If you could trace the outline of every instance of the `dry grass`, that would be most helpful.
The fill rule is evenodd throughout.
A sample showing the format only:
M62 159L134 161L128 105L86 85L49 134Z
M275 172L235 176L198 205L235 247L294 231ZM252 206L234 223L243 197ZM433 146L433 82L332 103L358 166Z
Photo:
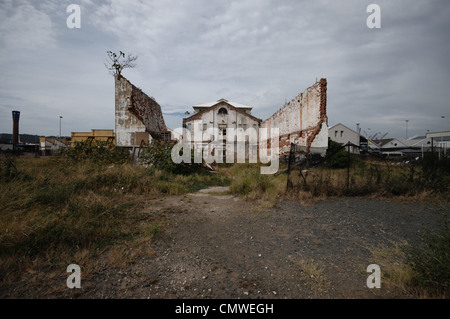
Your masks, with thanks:
M246 164L226 165L219 167L217 174L206 173L202 174L176 175L155 169L126 164L116 165L98 165L88 161L77 162L60 158L17 158L13 166L2 165L0 169L0 283L18 281L24 276L32 274L36 284L60 273L71 263L83 264L83 276L89 276L108 266L121 267L134 263L140 256L149 256L153 255L152 242L156 237L167 234L167 214L160 212L144 211L145 201L168 195L186 194L209 186L230 186L230 192L253 202L256 212L272 207L282 199L294 199L305 205L336 196L351 195L381 197L394 196L410 199L428 200L437 194L432 190L422 189L401 192L410 184L404 169L395 170L391 168L369 166L369 170L355 170L351 172L350 188L346 189L346 170L323 168L313 170L315 174L306 177L306 186L296 170L291 173L294 188L287 188L287 177L285 173L277 176L260 174L260 166L256 164ZM311 262L301 261L300 266L303 274L309 274L319 288L323 277L320 267ZM390 271L393 284L408 286L411 273L407 270L401 273L400 268Z
M324 274L324 268L316 263L314 260L308 260L302 259L295 262L300 271L300 279L309 285L310 289L319 294L325 291L326 287L327 279Z
M435 164L401 164L397 162L385 162L365 161L359 160L351 166L349 173L346 168L336 169L320 166L308 169L308 174L304 172L304 167L293 166L288 178L284 173L288 185L286 193L306 204L327 198L347 196L364 196L381 199L392 198L420 201L428 201L443 198L448 195L450 181L450 177L447 171L441 167L440 171L430 173L430 169L427 165L433 166Z
M218 175L198 173L187 176L170 174L159 170L127 164L117 165L98 165L88 161L76 162L61 158L16 158L13 168L9 167L9 171L5 171L6 164L0 168L0 211L0 283L17 281L25 274L50 274L63 269L72 262L84 267L83 275L88 276L108 265L118 267L132 263L140 256L148 256L154 253L151 248L152 240L158 236L164 236L167 222L166 214L157 212L144 212L144 203L148 200L167 195L184 194L211 185L223 185L228 183L227 179Z
M301 171L305 169L292 165L290 174L264 175L260 174L260 164L244 164L224 165L218 167L219 173L231 179L230 192L254 203L254 210L259 211L273 207L281 200L293 200L305 206L311 206L318 202L331 198L349 196L360 196L378 199L388 199L392 198L417 201L422 202L439 201L449 192L446 188L434 188L429 186L430 181L425 181L423 171L418 167L386 162L360 161L353 165L350 171L349 180L347 169L335 169L324 166L320 166L308 169L308 173L303 172L303 177ZM281 164L279 171L285 170L286 166ZM440 180L448 179L448 176L439 176Z
M403 295L408 295L412 298L421 299L445 299L449 297L444 293L431 292L428 288L420 284L419 274L411 268L412 267L405 262L405 256L401 248L403 246L409 245L406 242L390 248L369 249L380 268L382 273L382 285L388 288L387 289L400 291Z
M218 169L219 173L227 177L231 180L230 193L236 195L240 196L250 201L254 202L254 211L261 211L273 207L281 198L285 191L285 178L281 175L277 176L269 175L264 175L260 173L260 164L234 164L236 165L221 167Z

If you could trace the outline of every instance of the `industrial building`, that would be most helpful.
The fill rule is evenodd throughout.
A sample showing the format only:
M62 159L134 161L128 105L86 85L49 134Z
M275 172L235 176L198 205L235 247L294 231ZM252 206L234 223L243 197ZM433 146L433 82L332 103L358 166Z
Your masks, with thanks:
M71 143L73 144L79 142L83 142L89 140L91 140L109 142L115 143L115 134L113 130L111 129L92 129L91 132L72 132L71 135Z

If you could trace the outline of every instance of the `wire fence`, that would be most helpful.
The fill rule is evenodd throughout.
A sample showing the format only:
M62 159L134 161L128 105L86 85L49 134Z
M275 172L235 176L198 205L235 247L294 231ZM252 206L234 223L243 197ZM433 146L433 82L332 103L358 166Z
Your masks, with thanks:
M442 192L447 192L450 184L450 163L448 157L444 158L435 153L425 153L420 156L415 155L399 158L389 158L380 153L364 152L361 147L350 142L346 144L328 151L326 157L316 156L311 154L303 155L300 161L295 153L295 145L291 144L290 151L287 160L287 169L281 173L287 173L286 186L287 191L296 190L307 190L316 195L370 194L376 193L393 194L391 195L414 194L426 190ZM359 154L352 153L350 149L359 149Z

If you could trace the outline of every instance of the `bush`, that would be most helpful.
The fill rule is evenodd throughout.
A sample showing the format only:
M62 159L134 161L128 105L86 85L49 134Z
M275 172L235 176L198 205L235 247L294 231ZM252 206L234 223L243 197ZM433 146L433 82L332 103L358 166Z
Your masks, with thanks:
M420 177L419 182L422 187L426 187L441 192L445 192L449 189L450 175L450 158L447 157L440 160L437 153L426 153L421 163L422 173Z
M174 142L168 142L157 139L153 139L148 147L144 149L140 156L140 160L141 164L146 165L153 166L157 169L177 174L183 174L190 173L202 170L202 165L191 161L193 163L182 163L178 164L174 163L171 156L171 152L174 145Z
M90 160L97 164L121 164L127 162L130 156L130 154L127 149L115 146L112 142L100 141L95 140L91 141L87 140L82 142L77 142L72 145L72 147L64 148L60 149L58 155L72 159L78 161L86 160Z
M326 155L325 161L325 165L326 167L339 169L340 168L346 168L348 165L348 155L342 143L338 143L329 139L329 143Z

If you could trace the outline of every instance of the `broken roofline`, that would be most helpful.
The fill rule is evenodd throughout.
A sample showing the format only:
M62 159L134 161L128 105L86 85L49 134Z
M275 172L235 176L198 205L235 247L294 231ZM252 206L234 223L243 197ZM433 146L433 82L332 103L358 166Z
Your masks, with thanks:
M122 75L116 75L115 77L116 93L116 118L118 110L127 111L134 115L145 127L145 130L152 135L167 131L167 130L161 108L154 98L147 95L139 88L138 88ZM118 129L126 128L131 125L131 119L124 117L125 124L119 124L119 127L116 127L116 132L120 134Z
M328 146L328 120L326 112L327 100L327 79L321 78L320 80L288 102L271 116L261 123L261 127L278 125L280 132L280 148L283 149L289 148L291 143L305 148L307 154L312 151L322 153Z

